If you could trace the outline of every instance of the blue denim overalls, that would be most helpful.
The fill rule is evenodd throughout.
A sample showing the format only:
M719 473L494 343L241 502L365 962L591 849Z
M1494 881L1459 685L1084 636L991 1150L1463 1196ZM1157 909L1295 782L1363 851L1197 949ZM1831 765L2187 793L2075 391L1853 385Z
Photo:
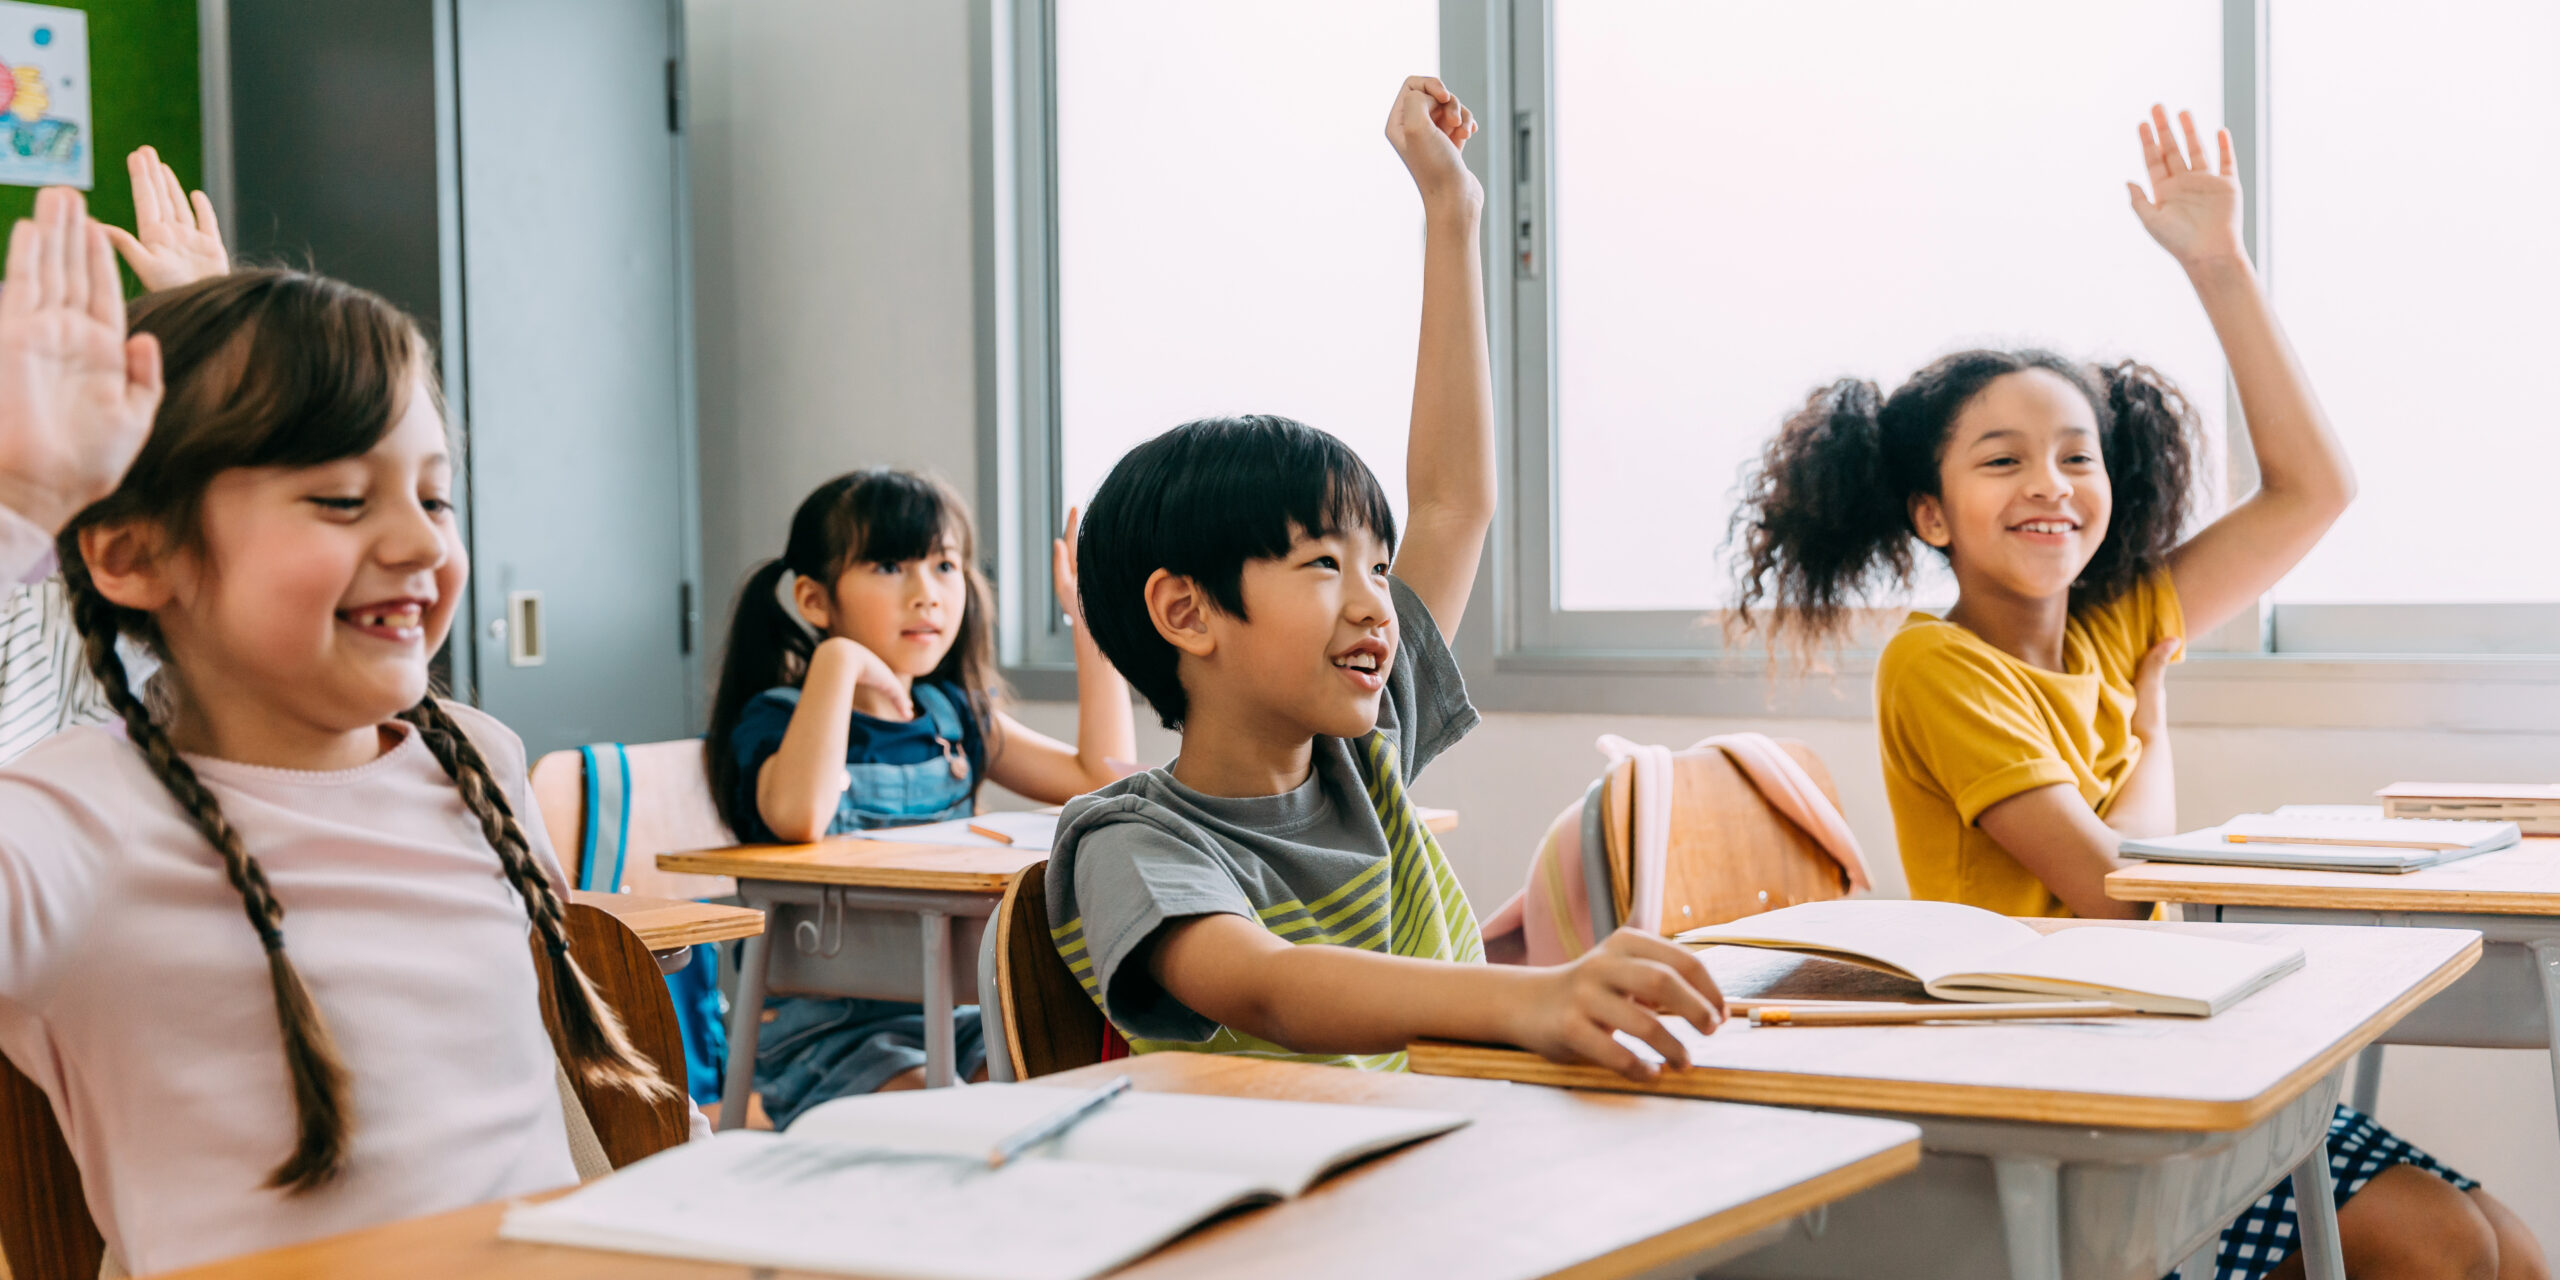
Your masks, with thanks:
M766 1001L771 1017L761 1030L754 1079L773 1124L782 1129L809 1107L838 1097L873 1092L895 1075L924 1064L922 1012L917 1004L863 999L778 997ZM962 748L967 714L939 687L917 682L912 689L914 701L946 748L943 756L911 764L849 763L850 780L827 834L927 823L972 815L972 775ZM984 1047L978 1009L973 1005L955 1010L955 1076L966 1080L984 1065Z

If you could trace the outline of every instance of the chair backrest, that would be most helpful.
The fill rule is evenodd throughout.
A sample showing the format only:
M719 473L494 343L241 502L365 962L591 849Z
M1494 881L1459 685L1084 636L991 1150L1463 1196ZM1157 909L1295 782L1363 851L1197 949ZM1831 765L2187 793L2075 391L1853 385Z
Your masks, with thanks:
M647 744L602 744L548 753L531 770L532 791L557 854L577 887L681 899L728 897L736 891L732 878L661 872L654 861L660 853L718 847L737 843L712 800L699 737Z
M572 1073L571 1082L613 1166L618 1168L689 1139L691 1102L682 1095L687 1061L674 1005L657 962L636 932L609 913L583 903L567 904L571 952L609 1007L619 1015L635 1047L656 1066L662 1077L676 1086L677 1096L653 1102L619 1089L593 1087ZM543 1016L557 1051L566 1059L551 997L548 965L541 963L539 935L532 940L543 991Z
M1052 938L1045 893L1045 863L1035 863L1018 874L1005 893L994 916L997 1008L989 1012L998 1019L1016 1080L1024 1080L1103 1061L1106 1036L1103 1018L1077 978L1059 955Z
M0 1059L0 1254L5 1254L9 1280L98 1280L105 1244L88 1211L78 1171L45 1094L13 1065Z
M1842 866L1805 830L1783 815L1725 752L1712 750L1680 753L1675 757L1669 845L1664 867L1661 913L1652 926L1666 936L1800 903L1845 897L1850 887ZM1623 759L1609 770L1602 804L1615 919L1628 921L1635 895L1631 821L1634 763ZM1808 772L1836 809L1839 800L1833 779L1817 753L1801 741L1781 740L1776 745Z

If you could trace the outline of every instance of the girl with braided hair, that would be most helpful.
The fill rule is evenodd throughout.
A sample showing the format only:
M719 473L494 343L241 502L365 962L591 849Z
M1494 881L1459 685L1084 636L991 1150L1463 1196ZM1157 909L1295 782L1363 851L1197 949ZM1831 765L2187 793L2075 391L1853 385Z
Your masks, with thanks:
M451 501L453 452L426 345L409 318L375 295L306 273L248 269L157 292L137 302L132 325L164 354L167 391L129 473L67 524L57 542L88 662L120 723L63 732L0 771L0 1048L47 1092L78 1159L90 1208L117 1260L134 1272L157 1271L573 1182L557 1074L672 1097L567 953L560 868L530 805L522 743L494 720L429 692L429 661L450 627L468 572ZM556 1065L526 944L530 931L546 958L567 1054ZM119 638L148 647L164 665L136 689L117 654Z

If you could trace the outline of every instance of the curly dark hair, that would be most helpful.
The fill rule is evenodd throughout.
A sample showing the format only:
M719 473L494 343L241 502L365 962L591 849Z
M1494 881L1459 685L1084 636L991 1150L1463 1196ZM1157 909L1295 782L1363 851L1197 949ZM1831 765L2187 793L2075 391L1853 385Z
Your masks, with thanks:
M1887 398L1873 382L1845 378L1814 391L1746 472L1726 543L1740 552L1728 628L1737 635L1762 632L1776 649L1812 650L1841 637L1860 601L1875 590L1908 588L1920 546L1909 515L1912 498L1938 495L1940 458L1957 417L1992 381L2005 375L2039 368L2062 377L2086 396L2095 416L2115 502L2106 535L2070 592L2073 612L2111 601L2162 566L2185 526L2193 464L2193 412L2188 401L2164 375L2134 360L2095 366L2040 349L1964 351L1945 356L1917 372Z

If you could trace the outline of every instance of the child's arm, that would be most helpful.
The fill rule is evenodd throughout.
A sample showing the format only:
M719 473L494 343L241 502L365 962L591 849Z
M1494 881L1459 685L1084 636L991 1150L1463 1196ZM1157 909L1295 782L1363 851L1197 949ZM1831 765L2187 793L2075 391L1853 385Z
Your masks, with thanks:
M1477 127L1470 112L1434 77L1412 77L1401 88L1385 130L1421 191L1426 217L1424 297L1407 460L1408 500L1406 531L1393 568L1428 607L1445 637L1453 637L1469 597L1496 502L1492 396L1479 233L1483 192L1459 153Z
M2160 642L2140 660L2134 679L2136 702L2131 731L2142 744L2140 757L2101 819L2072 785L2054 784L2024 792L1984 809L1976 823L2079 916L2090 918L2143 918L2150 904L2118 901L2107 896L2102 882L2108 874L2128 863L2118 854L2121 839L2169 835L2176 831L2173 761L2167 727L2165 686L2167 668L2184 642L2174 637Z
M5 288L0 288L0 510L18 519L0 523L0 541L11 564L0 564L0 581L14 581L50 548L32 534L11 538L10 528L53 536L82 508L113 491L146 438L163 389L159 346L150 335L127 336L122 291L104 233L86 217L80 194L67 188L46 188L37 197L34 220L19 220L9 238Z
M1077 740L1073 747L1028 728L1009 715L998 713L999 734L988 767L990 778L1008 789L1041 803L1058 803L1113 782L1135 768L1134 717L1128 686L1092 639L1082 617L1074 561L1079 513L1071 508L1064 536L1053 543L1053 576L1057 598L1072 623L1079 694Z
M2174 769L2166 712L2166 672L2184 642L2174 638L2161 641L2142 660L2134 677L2136 704L2132 720L2132 735L2141 742L2141 754L2110 805L2103 822L2124 838L2146 838L2170 835L2177 830Z
M1613 1038L1621 1029L1646 1042L1674 1066L1688 1066L1686 1051L1660 1020L1666 1014L1685 1018L1701 1031L1713 1031L1724 1015L1723 998L1697 955L1669 941L1634 930L1620 930L1573 963L1543 968L1442 962L1386 955L1342 946L1292 944L1243 916L1216 913L1170 922L1152 948L1148 971L1159 986L1200 1016L1303 1053L1384 1053L1425 1037L1514 1044L1556 1061L1590 1061L1642 1082L1660 1071Z
M128 164L136 215L136 235L108 226L107 233L146 291L157 291L228 273L229 263L213 206L203 192L187 193L170 166L161 161L153 147L143 146L128 155Z
M871 651L847 637L830 637L820 642L810 658L799 699L779 748L760 767L756 781L757 811L778 839L795 843L817 840L827 833L849 781L846 759L852 714L857 708L885 719L910 720L914 714L907 686Z
M2260 475L2259 489L2171 554L2174 582L2191 634L2201 634L2226 621L2261 595L2306 555L2349 504L2355 493L2354 474L2242 248L2239 190L2228 131L2219 133L2219 172L2211 169L2190 114L2179 114L2186 150L2170 134L2166 112L2157 105L2140 131L2153 192L2130 183L2133 207L2148 233L2185 269L2214 327L2236 385Z

